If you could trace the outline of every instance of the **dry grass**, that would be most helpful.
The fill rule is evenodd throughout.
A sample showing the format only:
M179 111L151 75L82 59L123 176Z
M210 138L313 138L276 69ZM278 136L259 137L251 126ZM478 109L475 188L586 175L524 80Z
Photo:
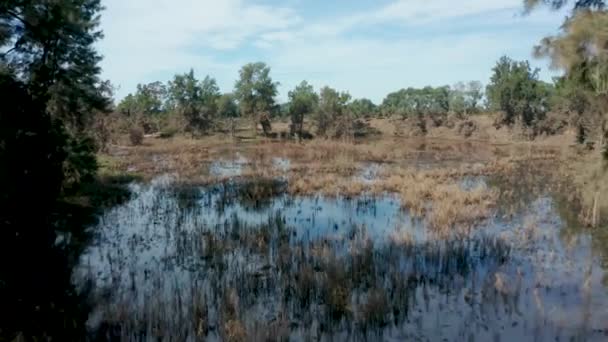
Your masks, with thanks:
M487 143L483 144L459 141L428 139L385 139L371 140L363 143L318 139L302 143L287 141L279 142L263 139L241 142L222 136L213 136L197 140L181 137L166 139L147 139L142 146L114 148L109 156L102 157L106 164L112 166L112 172L136 172L148 178L167 173L177 175L182 182L201 184L220 182L231 178L250 179L283 177L288 180L288 193L295 195L357 196L364 193L377 195L391 192L399 197L404 208L409 210L412 215L426 219L430 227L439 232L450 231L456 228L467 229L491 215L498 199L509 195L485 186L464 189L459 183L464 176L478 176L511 173L516 164L559 160L569 152L563 149L547 148L529 143L503 146ZM207 171L214 162L236 163L238 159L238 174L213 174ZM366 163L374 163L380 166L381 170L372 181L365 181L359 174ZM289 161L288 166L282 169L277 167L274 162L277 157ZM600 183L595 182L596 194L608 182Z
M580 207L580 215L579 220L586 225L592 227L602 226L608 224L608 195L608 180L607 163L598 152L597 153L579 156L574 162L563 165L563 173L570 177L573 181L575 192L572 193L570 199Z

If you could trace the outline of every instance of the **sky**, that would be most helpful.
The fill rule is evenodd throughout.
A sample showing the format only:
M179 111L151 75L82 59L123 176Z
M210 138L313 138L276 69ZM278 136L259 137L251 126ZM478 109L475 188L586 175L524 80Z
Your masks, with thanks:
M247 63L261 61L270 65L272 78L280 83L278 101L286 101L288 91L304 80L319 88L326 85L349 93L355 98L368 98L379 104L388 93L404 88L413 87L451 85L459 81L479 80L487 85L493 65L503 54L520 61L528 58L533 66L541 68L541 78L549 80L558 73L548 69L549 61L532 58L532 49L543 37L557 33L566 13L542 9L527 15L523 13L523 0L231 0L101 0L105 8L100 22L105 36L97 45L102 56L102 77L111 81L116 87L116 101L136 90L136 84L171 80L175 74L187 72L192 68L199 79L209 75L215 78L222 92L232 91L241 66Z

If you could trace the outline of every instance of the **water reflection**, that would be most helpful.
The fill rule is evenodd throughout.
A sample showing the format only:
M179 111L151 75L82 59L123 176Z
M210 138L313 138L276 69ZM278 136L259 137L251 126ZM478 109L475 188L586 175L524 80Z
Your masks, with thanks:
M134 199L106 213L91 231L96 237L81 258L73 280L81 289L91 287L92 312L88 321L89 331L100 339L223 340L351 340L355 339L506 340L605 339L608 332L608 299L601 283L604 271L590 254L593 239L586 235L566 245L560 238L563 224L552 197L538 196L512 212L510 219L499 215L467 237L438 240L427 234L423 222L410 217L394 196L353 198L292 197L285 194L285 181L267 180L237 183L230 181L204 188L174 185L170 178L161 178L148 185L133 185ZM463 180L464 187L481 180Z

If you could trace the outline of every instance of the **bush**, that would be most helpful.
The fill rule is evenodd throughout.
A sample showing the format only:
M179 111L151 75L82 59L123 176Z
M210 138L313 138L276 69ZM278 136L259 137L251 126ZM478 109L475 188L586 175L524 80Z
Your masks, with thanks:
M141 128L137 127L134 127L130 129L129 133L129 137L130 141L133 146L137 146L142 144L144 139L144 132Z
M164 128L160 133L160 136L158 137L165 139L170 138L174 136L178 133L178 129L174 127L166 127L168 128Z

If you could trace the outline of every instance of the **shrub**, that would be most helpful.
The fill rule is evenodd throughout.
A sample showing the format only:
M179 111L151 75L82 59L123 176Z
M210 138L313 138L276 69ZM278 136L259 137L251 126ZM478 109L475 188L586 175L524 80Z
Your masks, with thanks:
M130 129L129 133L129 137L130 141L133 146L137 146L142 144L144 139L144 132L141 128L137 127L134 127Z
M160 138L166 139L174 136L178 133L178 129L174 127L165 127L160 133Z

